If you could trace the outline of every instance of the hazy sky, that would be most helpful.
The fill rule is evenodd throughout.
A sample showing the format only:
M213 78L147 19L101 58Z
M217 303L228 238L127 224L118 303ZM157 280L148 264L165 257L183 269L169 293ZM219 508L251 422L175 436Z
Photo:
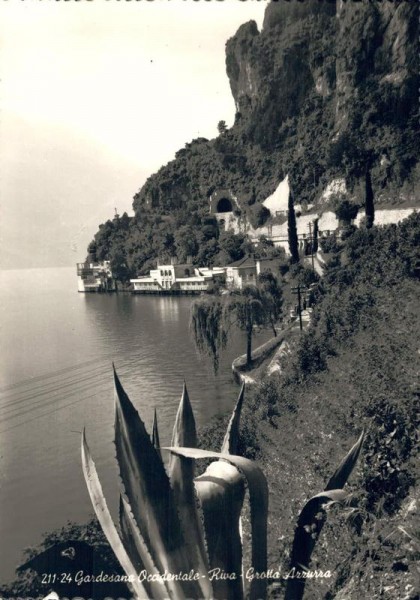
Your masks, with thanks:
M85 258L86 246L101 222L113 216L115 206L121 212L131 210L132 197L149 175L173 158L176 151L197 136L216 137L218 120L232 124L235 110L225 70L225 43L243 22L255 19L260 29L267 2L254 0L195 1L189 0L52 2L36 0L11 0L0 3L0 118L0 264L2 268L70 265Z

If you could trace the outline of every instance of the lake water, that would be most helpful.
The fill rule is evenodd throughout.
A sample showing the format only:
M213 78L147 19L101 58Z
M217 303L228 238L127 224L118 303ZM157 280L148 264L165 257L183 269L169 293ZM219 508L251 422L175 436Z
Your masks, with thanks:
M117 515L117 479L113 441L113 385L111 363L114 362L123 384L150 432L154 407L157 408L161 445L169 445L172 427L185 378L198 425L203 425L213 416L231 409L239 391L232 379L230 367L233 358L245 350L244 334L238 333L224 354L220 373L214 377L209 362L198 356L188 330L191 297L132 296L128 294L92 295L78 294L75 268L60 269L39 269L0 272L1 365L0 370L0 581L10 580L23 557L22 548L39 544L43 533L64 525L67 521L86 522L92 511L82 472L80 458L80 432L85 425L89 444L112 512Z

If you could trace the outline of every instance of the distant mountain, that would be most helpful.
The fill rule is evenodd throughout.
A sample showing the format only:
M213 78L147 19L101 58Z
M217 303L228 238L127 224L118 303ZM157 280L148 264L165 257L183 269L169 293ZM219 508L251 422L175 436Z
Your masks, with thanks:
M253 20L242 25L226 45L226 69L236 106L235 126L227 130L219 123L220 136L212 140L197 138L179 150L174 159L149 178L134 198L135 217L123 230L115 220L102 226L91 249L103 257L118 254L132 273L146 268L159 256L189 252L196 259L205 246L204 257L210 265L220 251L217 231L208 231L210 197L227 195L232 201L234 210L246 219L265 219L258 207L288 174L293 197L300 205L316 204L322 192L332 180L343 177L354 201L363 202L365 167L370 169L376 202L397 204L402 202L414 204L419 179L418 154L418 77L417 72L418 4L409 2L350 2L334 1L294 3L283 0L268 5L261 33ZM186 228L181 234L193 241L188 249L180 238L180 228Z

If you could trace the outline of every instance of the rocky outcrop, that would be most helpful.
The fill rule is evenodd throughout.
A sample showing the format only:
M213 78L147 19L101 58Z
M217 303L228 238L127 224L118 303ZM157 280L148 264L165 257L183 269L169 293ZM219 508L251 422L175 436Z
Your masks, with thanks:
M254 41L257 41L259 34L255 21L250 21L240 27L234 37L228 41L226 51L226 70L237 111L241 111L245 112L256 105L261 88L262 83L258 67L258 53L254 45Z
M389 203L412 206L419 181L417 122L418 100L417 50L419 3L406 1L298 1L281 0L268 3L262 32L252 20L241 26L226 45L226 69L236 107L235 125L212 140L197 138L179 150L173 160L151 176L135 196L133 205L139 224L156 217L173 218L176 227L201 225L209 211L209 199L217 190L228 189L237 200L236 210L244 219L253 209L251 205L261 203L272 195L286 175L295 203L304 207L322 205L322 193L332 181L343 181L348 194L357 204L363 204L365 169L369 164L376 204ZM151 230L148 260L152 260L156 254Z
M311 89L317 88L321 94L328 95L332 84L333 70L320 67L319 57L315 57L312 51L315 39L320 40L321 34L329 24L335 26L334 20L335 8L334 3L317 4L307 2L303 4L282 2L270 3L267 8L263 31L259 35L255 22L250 22L240 27L237 33L226 44L226 66L232 92L240 118L247 117L254 120L257 114L268 113L275 118L274 127L290 117L297 114L302 107ZM329 62L326 54L320 62Z
M390 187L398 188L410 178L417 156L414 128L418 102L417 95L416 37L418 33L418 4L409 2L346 2L342 0L317 2L292 2L280 0L267 5L263 29L260 33L254 20L242 25L226 45L226 69L237 111L234 127L214 140L196 139L178 152L175 159L150 178L135 199L135 210L141 205L168 210L181 207L192 200L203 207L214 189L226 187L232 190L243 209L254 189L255 200L262 201L272 193L287 173L293 191L299 203L313 203L331 179L344 176L352 190L363 175L367 160L372 164L375 193Z
M395 112L395 117L403 116L404 111L414 103L417 74L418 3L363 2L359 3L350 3L339 0L337 8L337 14L339 26L337 41L336 77L337 85L336 114L336 129L350 125L350 117L354 115L354 105L361 95L374 91L377 97L384 96ZM370 112L377 114L381 106L377 103L371 103Z

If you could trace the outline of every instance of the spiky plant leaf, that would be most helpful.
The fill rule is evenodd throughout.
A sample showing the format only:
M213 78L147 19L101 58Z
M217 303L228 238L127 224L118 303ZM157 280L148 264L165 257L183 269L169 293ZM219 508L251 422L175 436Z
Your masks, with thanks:
M308 501L301 512L295 532L290 564L292 569L305 570L309 568L311 555L325 521L326 515L323 508L329 501L342 501L346 495L342 488L347 481L358 459L364 439L364 430L360 437L341 462L328 483L325 490ZM287 580L285 600L302 600L306 579L291 578Z
M209 565L203 524L201 516L198 511L198 501L194 484L195 471L193 459L182 459L172 453L169 464L169 475L179 513L188 550L195 571L201 575L198 582L202 589L200 598L206 599L214 597L211 583L208 577ZM196 447L197 443L196 427L193 412L185 382L184 382L182 394L174 425L172 440L172 446L177 447L181 446Z
M196 424L189 396L185 382L183 385L183 390L174 425L171 445L175 447L185 446L195 448L197 444ZM182 480L181 469L189 465L193 471L194 465L193 460L181 462L179 458L175 455L171 455L169 463L169 472L173 486L178 486L182 484Z
M151 439L152 443L156 450L158 454L161 458L160 443L158 428L157 413L155 408L154 413L154 415L152 427L152 437Z
M90 453L84 430L83 429L81 451L83 472L93 507L100 524L107 539L123 569L130 579L131 585L136 597L140 600L147 600L148 595L143 585L138 581L136 570L122 543L108 508L97 473L95 465Z
M242 568L242 542L240 532L240 517L243 505L245 493L245 485L244 480L238 469L225 461L214 461L209 465L204 473L195 479L195 485L203 512L210 566L211 570L219 569L224 573L228 573L232 575L231 579L219 578L212 580L215 600L241 600L245 594L241 576ZM181 457L180 460L190 460Z
M222 453L237 454L240 432L240 420L242 407L244 399L245 384L242 384L238 399L231 416L222 445L221 450ZM239 515L238 532L240 541L236 542L240 547L242 555L242 588L245 589L246 585L244 557L242 551L242 517ZM234 543L232 539L232 545Z
M339 466L329 481L325 489L326 490L338 489L343 488L351 474L352 471L358 459L363 443L365 434L364 429L359 438L341 462Z
M228 462L238 469L244 476L248 487L251 512L252 558L252 567L259 572L265 572L267 568L267 524L268 502L268 487L264 474L256 464L248 459L239 456L202 450L193 448L177 448L171 447L167 450L180 456L197 459L204 458L214 458ZM258 600L265 597L266 591L266 581L262 579L254 579L251 584L248 596L250 600ZM213 468L222 469L223 463L219 462ZM212 531L206 531L207 537ZM220 484L223 484L223 477L221 477Z
M163 464L149 437L144 425L114 371L115 387L115 405L116 409L115 426L115 437L116 453L120 471L121 482L133 513L134 518L154 562L160 573L189 573L194 567L188 552L175 502L174 494ZM200 598L201 588L196 581L182 580L184 581L169 580L167 586L174 598Z
M325 491L311 498L305 505L300 514L295 533L290 562L290 568L300 572L307 571L309 567L311 555L317 540L324 524L326 516L324 506L332 502L342 502L347 496L343 489ZM285 596L285 600L302 600L306 580L298 577L298 575L295 577L288 578Z
M159 572L151 557L148 549L132 514L130 505L124 497L120 495L119 517L122 541L138 572L146 571L148 575L154 576L158 576ZM148 594L148 598L153 598L153 600L165 600L171 596L165 582L153 581L144 580L143 584Z
M235 407L232 413L227 429L221 449L221 453L235 454L237 453L239 438L239 433L240 419L243 402L244 398L245 387L244 383L241 388L239 396Z

